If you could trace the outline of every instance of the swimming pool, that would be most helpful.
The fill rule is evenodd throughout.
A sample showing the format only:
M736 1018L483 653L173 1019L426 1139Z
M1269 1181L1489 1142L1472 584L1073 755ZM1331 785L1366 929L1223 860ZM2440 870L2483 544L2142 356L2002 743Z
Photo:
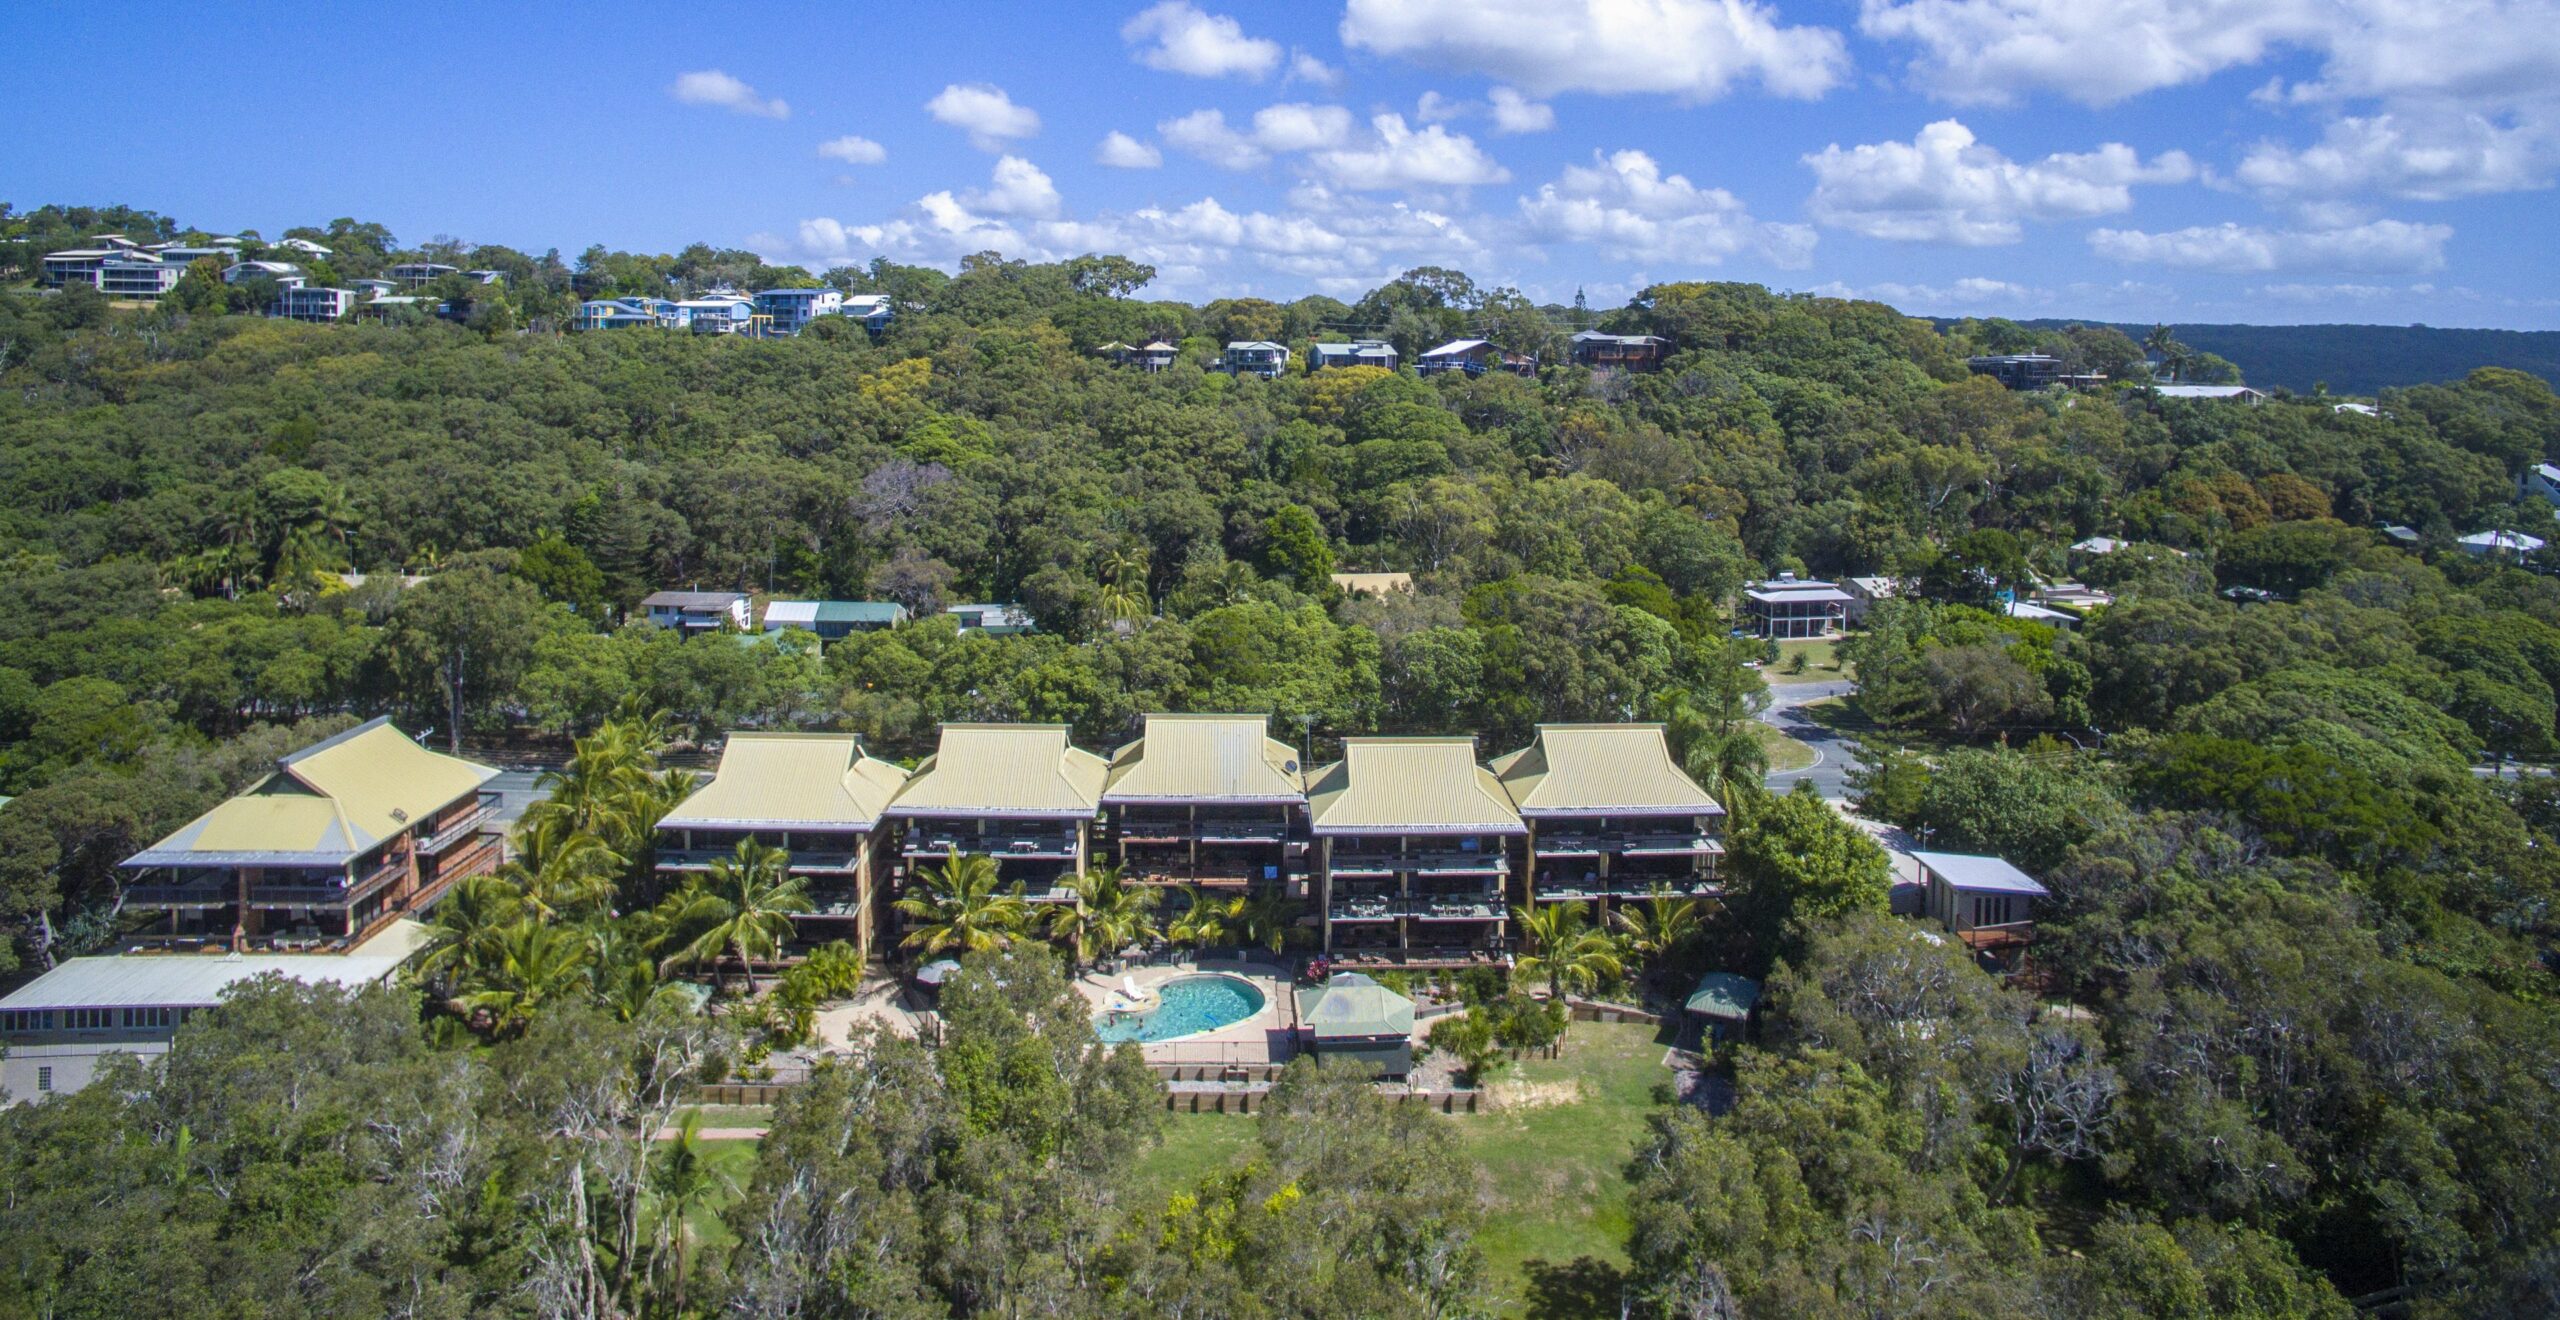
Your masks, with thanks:
M1158 986L1159 1002L1147 1010L1106 1012L1095 1017L1096 1033L1102 1042L1157 1042L1214 1030L1250 1018L1264 1008L1267 997L1249 980L1222 974L1195 974L1172 979Z

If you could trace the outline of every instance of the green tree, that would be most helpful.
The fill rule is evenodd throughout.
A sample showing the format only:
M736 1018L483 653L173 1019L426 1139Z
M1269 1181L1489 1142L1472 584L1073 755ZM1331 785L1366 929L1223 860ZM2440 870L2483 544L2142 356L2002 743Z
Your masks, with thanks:
M726 984L718 961L723 955L734 956L743 968L749 993L754 993L757 960L775 958L794 935L792 914L811 910L804 880L789 873L789 855L750 837L739 842L733 856L713 860L707 872L669 898L661 915L673 949L661 958L662 970L711 962L721 983Z
M1003 949L1025 933L1032 924L1032 910L1016 885L1011 892L998 891L998 869L993 859L981 854L960 854L955 850L940 866L918 872L919 889L896 900L892 906L912 924L900 944L929 957L951 952L986 952Z

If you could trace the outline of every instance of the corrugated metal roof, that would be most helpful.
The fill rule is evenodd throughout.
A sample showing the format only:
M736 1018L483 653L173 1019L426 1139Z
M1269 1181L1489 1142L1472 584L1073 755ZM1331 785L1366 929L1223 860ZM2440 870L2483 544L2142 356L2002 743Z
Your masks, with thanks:
M0 1001L0 1010L94 1007L202 1007L218 1003L225 988L271 972L308 984L353 987L383 980L400 966L405 954L325 955L126 955L71 958Z
M1420 356L1427 358L1462 354L1480 347L1488 346L1489 342L1479 339L1462 339L1445 344L1425 352Z
M1928 871L1944 879L1954 888L1967 891L2023 894L2046 898L2050 893L2044 886L2004 859L1994 856L1916 851L1910 855Z
M644 607L703 608L725 609L748 598L744 593L721 591L684 591L662 590L645 597L640 603Z
M1316 772L1308 786L1313 829L1320 834L1453 833L1457 832L1524 834L1525 828L1499 781L1476 762L1473 737L1385 737L1345 739L1343 760Z
M908 777L904 769L864 754L857 738L848 733L731 733L712 782L690 796L659 822L662 828L834 827L871 829Z
M1035 816L1084 819L1094 815L1109 765L1103 758L1070 745L1068 726L1016 724L944 724L941 729L937 753L919 766L886 813L891 816Z
M1366 975L1355 973L1336 973L1323 985L1298 990L1300 1018L1319 1041L1334 1039L1362 1039L1401 1036L1409 1037L1414 1027L1414 1001L1385 988Z
M279 770L123 863L127 866L268 864L317 866L341 864L473 792L499 772L491 768L424 749L382 717L280 759Z
M1704 1016L1737 1021L1746 1019L1760 995L1761 987L1757 981L1733 973L1710 972L1703 975L1686 1002L1686 1011Z
M1496 759L1491 767L1523 815L1597 815L1645 812L1692 814L1719 814L1724 809L1673 762L1662 724L1569 724L1540 726L1535 743Z
M1101 795L1104 803L1148 801L1220 801L1250 803L1286 803L1304 800L1304 778L1295 752L1286 743L1270 738L1265 715L1151 714L1145 718L1145 735L1117 750Z

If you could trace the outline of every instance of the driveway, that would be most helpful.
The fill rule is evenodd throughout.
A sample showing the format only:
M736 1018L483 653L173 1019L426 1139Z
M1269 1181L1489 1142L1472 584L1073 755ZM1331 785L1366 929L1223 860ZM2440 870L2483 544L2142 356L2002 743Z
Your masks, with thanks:
M1759 718L1815 750L1816 762L1803 769L1770 773L1764 782L1772 792L1790 792L1798 779L1809 779L1825 799L1846 798L1845 774L1857 764L1854 743L1804 715L1800 708L1817 700L1847 695L1855 690L1855 681L1845 680L1771 685L1772 702Z

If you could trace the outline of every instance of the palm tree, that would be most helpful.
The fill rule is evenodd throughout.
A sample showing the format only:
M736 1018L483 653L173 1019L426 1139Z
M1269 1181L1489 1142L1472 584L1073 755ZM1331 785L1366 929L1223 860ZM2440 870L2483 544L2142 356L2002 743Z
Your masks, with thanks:
M1557 903L1538 908L1514 908L1515 921L1531 952L1517 961L1516 972L1525 979L1545 979L1551 999L1560 1001L1569 987L1586 993L1624 968L1616 940L1587 926L1584 910L1579 903Z
M1102 584L1100 603L1106 615L1115 620L1134 620L1148 613L1150 603L1147 590L1149 559L1143 547L1124 546L1105 551L1100 559L1099 574Z
M1032 925L1032 911L1018 884L1005 893L998 890L998 869L993 859L982 854L961 854L954 848L941 866L921 872L917 880L921 890L895 900L893 909L917 923L903 938L900 945L930 956L956 951L964 953L990 951L1008 946Z
M523 890L509 880L493 875L476 875L460 881L424 921L424 937L414 968L419 980L448 988L469 979L471 972L495 962L497 938L523 914Z
M1626 906L1611 914L1624 933L1628 947L1656 966L1696 936L1705 922L1701 905L1694 899L1672 897L1666 889L1658 887L1642 907Z
M713 961L716 979L722 977L717 960L724 952L735 955L744 967L749 994L755 990L756 959L777 957L793 933L792 913L810 911L811 904L803 880L788 873L788 853L750 838L740 841L733 856L714 860L707 874L670 899L669 925L672 937L695 931L683 946L661 960L661 973L677 966L695 966Z
M685 1292L698 1235L693 1222L706 1217L738 1192L736 1181L711 1160L708 1146L701 1134L703 1112L698 1107L687 1111L672 1142L667 1143L649 1171L649 1200L655 1215L647 1274L667 1305L666 1315L685 1314Z
M1092 869L1072 882L1078 897L1074 905L1053 911L1048 928L1051 937L1069 942L1078 966L1094 964L1104 956L1135 943L1143 943L1157 933L1149 915L1162 899L1161 891L1127 881L1120 867L1107 866Z
M518 1034L544 1004L586 986L589 945L581 931L545 925L526 917L495 933L489 947L493 961L471 968L471 982L478 987L452 1001L448 1006L468 1017L485 1020L492 1036Z
M1233 915L1236 935L1244 945L1262 947L1274 954L1283 952L1300 914L1301 906L1277 890L1262 890L1241 901Z
M1226 944L1233 920L1243 905L1241 898L1209 896L1197 884L1180 887L1186 902L1164 929L1166 938L1187 951L1196 959L1199 949Z

